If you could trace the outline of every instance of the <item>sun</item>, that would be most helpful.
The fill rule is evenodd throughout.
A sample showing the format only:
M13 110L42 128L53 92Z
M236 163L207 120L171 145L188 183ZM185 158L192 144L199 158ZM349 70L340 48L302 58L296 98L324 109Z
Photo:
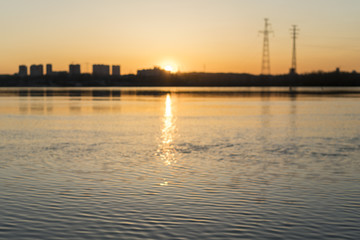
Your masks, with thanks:
M171 72L174 72L174 67L170 65L166 65L164 68L164 70Z
M179 71L179 68L175 61L167 60L169 61L164 61L160 63L159 64L160 68L165 71L169 73L175 74L176 73Z

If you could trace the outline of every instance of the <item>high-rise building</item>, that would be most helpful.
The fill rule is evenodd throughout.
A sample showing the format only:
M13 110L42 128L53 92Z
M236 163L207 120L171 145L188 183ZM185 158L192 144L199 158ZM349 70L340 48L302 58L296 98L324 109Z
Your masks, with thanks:
M112 68L112 76L120 76L120 65L113 65Z
M110 74L110 66L108 65L97 64L93 65L93 75L96 76L109 76Z
M47 64L46 67L46 75L52 75L53 71L52 70L52 64Z
M70 64L69 67L69 71L70 75L80 75L81 73L81 68L79 64Z
M20 77L24 77L28 75L27 66L23 65L20 65L19 68L19 75Z
M31 65L30 68L30 75L33 76L37 77L39 76L43 76L43 65Z

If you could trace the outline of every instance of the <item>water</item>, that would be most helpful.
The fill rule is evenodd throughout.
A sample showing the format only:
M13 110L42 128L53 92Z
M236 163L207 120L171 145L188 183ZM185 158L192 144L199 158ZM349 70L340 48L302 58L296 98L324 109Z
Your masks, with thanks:
M240 93L227 89L207 90L202 94L200 89L163 89L103 89L96 91L89 89L6 89L0 92L0 239L270 239L358 239L360 235L360 94L312 95L299 95L256 93Z

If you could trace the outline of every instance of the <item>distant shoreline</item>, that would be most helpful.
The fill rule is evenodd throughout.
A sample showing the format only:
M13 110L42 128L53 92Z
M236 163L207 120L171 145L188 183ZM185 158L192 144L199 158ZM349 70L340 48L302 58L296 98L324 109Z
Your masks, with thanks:
M350 73L346 72L334 71L336 72L320 72L304 74L270 75L268 76L260 75L229 73L188 73L164 74L153 76L125 75L119 76L95 76L88 74L71 75L67 74L63 74L55 76L48 76L46 75L37 77L31 76L21 77L17 75L0 75L0 87L349 87L360 86L360 74L355 72Z

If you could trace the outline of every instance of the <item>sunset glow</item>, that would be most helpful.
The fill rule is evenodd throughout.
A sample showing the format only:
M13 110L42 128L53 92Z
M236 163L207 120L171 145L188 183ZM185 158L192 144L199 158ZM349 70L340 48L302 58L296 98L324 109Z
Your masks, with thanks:
M0 10L0 24L3 34L0 49L3 56L0 60L0 74L12 74L17 72L19 65L43 64L52 63L55 71L66 71L70 63L80 64L83 72L91 72L91 64L121 65L122 74L136 73L137 69L144 69L159 65L171 72L177 72L181 67L181 72L228 72L260 74L263 38L258 32L263 30L264 19L268 17L275 34L270 36L271 72L275 74L287 73L291 64L291 37L288 29L295 23L300 29L297 45L298 49L298 72L324 71L335 70L337 66L346 71L359 70L360 55L359 51L360 31L354 31L360 24L358 14L360 7L360 0L340 0L296 1L276 0L272 1L260 0L249 1L229 0L223 1L207 0L189 1L191 0L176 1L156 0L152 1L134 0L109 0L105 1L93 0L89 1L79 0L70 1L24 0L4 1ZM162 59L172 58L177 64L169 63L161 64Z

